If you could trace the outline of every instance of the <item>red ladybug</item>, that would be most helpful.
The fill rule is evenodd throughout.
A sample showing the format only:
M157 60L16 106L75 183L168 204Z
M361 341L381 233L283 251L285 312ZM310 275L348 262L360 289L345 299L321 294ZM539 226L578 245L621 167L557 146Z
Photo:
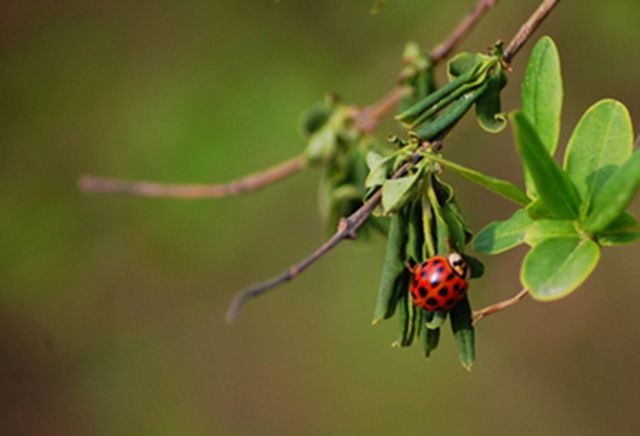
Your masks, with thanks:
M469 269L467 264L459 253L453 252L448 257L438 256L433 257L412 269L413 277L411 288L414 304L428 311L450 310L455 304L463 298L468 287L467 278Z

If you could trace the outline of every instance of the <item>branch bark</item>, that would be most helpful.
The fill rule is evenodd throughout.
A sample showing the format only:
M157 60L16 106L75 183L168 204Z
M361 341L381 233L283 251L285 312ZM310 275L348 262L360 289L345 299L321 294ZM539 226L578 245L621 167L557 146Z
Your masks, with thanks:
M513 306L523 300L527 296L529 292L527 289L523 289L514 296L510 298L491 305L477 311L474 311L473 316L473 325L475 325L481 320L485 317L508 308Z
M544 0L519 30L508 45L503 54L503 60L506 64L510 64L513 58L521 48L545 19L548 15L558 4L561 0Z

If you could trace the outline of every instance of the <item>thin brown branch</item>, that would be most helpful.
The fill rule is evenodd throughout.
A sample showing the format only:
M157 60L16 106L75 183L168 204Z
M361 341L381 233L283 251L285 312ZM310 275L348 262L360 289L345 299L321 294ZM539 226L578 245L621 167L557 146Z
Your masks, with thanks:
M466 16L462 20L455 29L451 35L431 52L431 59L436 63L449 56L449 55L457 45L473 28L482 18L486 12L496 5L497 0L479 0L471 12Z
M126 194L140 196L185 199L219 198L258 190L290 176L302 170L307 165L304 155L300 155L271 168L228 183L220 184L166 184L142 181L142 182L90 176L82 176L78 183L81 190L86 192L120 194Z
M463 18L451 34L440 44L436 48L432 50L429 56L435 65L446 58L460 41L468 34L488 11L497 4L497 0L479 0L471 12ZM389 112L393 110L402 97L407 93L408 87L396 86L387 93L378 101L370 105L365 107L356 115L355 122L358 129L365 134L371 134L377 129L380 123Z
M553 9L561 0L544 0L526 22L521 27L506 48L503 54L503 60L506 64L510 64L513 58L544 20Z
M279 275L267 281L258 284L236 294L229 307L226 314L226 320L229 324L236 319L242 307L247 300L257 297L282 284L295 278L319 259L346 239L355 239L357 230L361 227L376 207L381 203L382 192L379 188L361 207L347 218L342 218L334 235L330 238L309 256L286 270ZM422 152L429 146L436 146L437 143L429 144L425 143L414 153L410 161L406 163L394 173L393 178L399 178L407 174L410 168L424 158Z
M523 289L514 296L510 298L491 305L477 311L474 311L473 316L473 323L474 325L482 319L490 315L508 308L513 306L518 303L522 300L527 296L529 292L527 289Z
M236 319L242 307L247 300L257 297L282 284L295 278L310 266L345 239L355 239L357 231L364 223L371 213L380 202L382 195L381 190L378 190L355 212L348 217L341 220L338 230L334 235L308 257L294 265L279 275L265 282L258 284L236 294L230 305L226 314L226 320L230 323ZM535 22L534 28L529 25L530 30L522 40L520 46L526 41L559 0L544 0L541 5L529 19L527 23ZM410 168L422 159L422 152L427 144L423 144L414 154L411 160L405 164L394 174L393 178L398 178L406 175ZM527 291L523 290L513 298L489 307L481 311L489 310L489 313L484 313L480 318L494 312L513 305L526 296ZM511 53L510 61L516 53L517 49ZM496 311L491 307L499 307ZM524 33L522 29L517 34ZM541 8L546 12L540 13ZM526 23L522 28L528 27Z

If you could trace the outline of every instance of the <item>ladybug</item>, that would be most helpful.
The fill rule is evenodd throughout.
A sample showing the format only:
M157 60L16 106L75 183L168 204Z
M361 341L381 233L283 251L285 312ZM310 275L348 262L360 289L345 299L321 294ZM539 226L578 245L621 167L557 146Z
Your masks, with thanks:
M414 304L428 311L448 311L459 301L463 298L468 287L467 278L469 270L468 265L459 253L453 252L446 257L440 256L433 257L412 269L413 277L410 288Z

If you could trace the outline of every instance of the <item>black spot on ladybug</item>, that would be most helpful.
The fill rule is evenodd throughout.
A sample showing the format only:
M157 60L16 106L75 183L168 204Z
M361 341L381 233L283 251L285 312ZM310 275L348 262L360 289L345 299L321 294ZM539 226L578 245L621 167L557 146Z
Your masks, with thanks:
M454 277L454 273L450 273L447 277L448 282L449 281L453 280Z
M442 266L437 269L438 273L442 274L444 272L444 268Z
M438 292L439 295L444 297L448 295L448 288L445 286L443 286Z
M462 292L462 289L460 283L455 283L454 288L455 291L458 292Z
M433 277L430 283L433 288L438 287L440 284L440 282L437 277Z
M414 288L418 286L418 284L419 284L417 279L414 279L412 283L412 287L414 287Z
M427 293L427 291L424 287L420 287L418 291L420 296L423 298L426 297Z
M456 300L450 299L448 301L447 299L446 305L449 306L453 305L455 301Z
M430 306L436 306L438 304L438 300L432 297L428 299L427 298L426 304Z
M426 269L423 269L421 273L421 277L422 279L426 279L427 275L427 273Z
M433 264L434 265L439 265L441 264L441 260L438 259L434 261Z

